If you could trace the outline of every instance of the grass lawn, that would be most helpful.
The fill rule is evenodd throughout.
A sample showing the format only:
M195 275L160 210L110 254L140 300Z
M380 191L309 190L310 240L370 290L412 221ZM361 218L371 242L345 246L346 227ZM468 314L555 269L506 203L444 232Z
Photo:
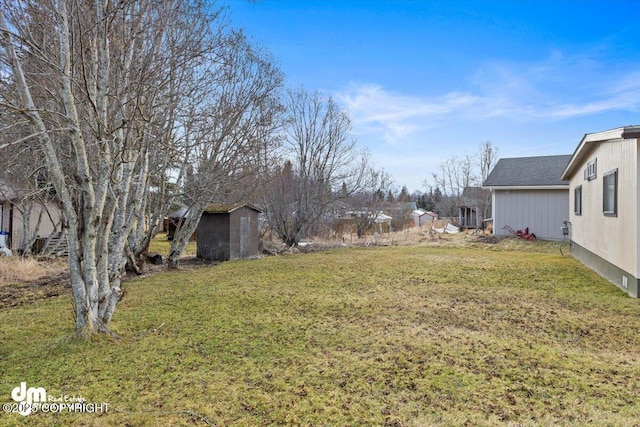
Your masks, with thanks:
M149 252L155 252L161 255L164 259L169 255L171 244L172 242L166 238L166 234L164 233L159 233L156 237L152 239L149 248ZM190 241L184 251L183 256L187 257L196 255L196 241Z
M0 310L0 403L11 403L11 390L25 380L28 387L44 387L49 396L81 396L90 403L110 403L107 414L0 414L0 425L158 426L206 426L335 425L339 426L586 425L639 426L640 420L640 303L549 245L526 242L519 246L481 244L348 249L223 263L213 267L161 274L130 281L111 325L121 340L101 337L89 343L71 339L73 322L71 296L54 297L24 306Z

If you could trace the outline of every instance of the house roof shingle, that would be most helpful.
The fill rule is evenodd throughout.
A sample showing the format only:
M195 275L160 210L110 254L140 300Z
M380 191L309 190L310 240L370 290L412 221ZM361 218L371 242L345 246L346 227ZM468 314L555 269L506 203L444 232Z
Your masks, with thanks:
M572 155L555 155L553 156L523 157L515 158L504 158L499 160L485 181L483 187L538 187L561 186L568 186L568 181L561 179L564 171Z

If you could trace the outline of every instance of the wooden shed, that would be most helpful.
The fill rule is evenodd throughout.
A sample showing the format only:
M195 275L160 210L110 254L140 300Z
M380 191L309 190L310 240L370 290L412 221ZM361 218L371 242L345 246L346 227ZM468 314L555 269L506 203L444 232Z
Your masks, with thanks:
M203 213L196 232L197 236L197 257L209 260L222 261L237 259L257 258L259 254L259 235L258 226L260 210L253 206L247 204L225 205L211 204Z

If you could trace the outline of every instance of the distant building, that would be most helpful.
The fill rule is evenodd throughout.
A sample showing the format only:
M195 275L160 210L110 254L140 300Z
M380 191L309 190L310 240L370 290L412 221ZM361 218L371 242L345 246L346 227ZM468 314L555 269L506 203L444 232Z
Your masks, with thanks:
M411 227L414 223L414 217L413 212L418 209L416 202L394 202L396 203L389 204L385 207L385 211L392 217L391 227L396 230L401 230L408 226Z
M175 211L170 212L167 216L164 221L163 227L166 232L168 240L173 240L175 233L177 229L182 223L187 212L187 206L183 206ZM190 241L196 241L196 233L193 233L190 237Z
M484 224L484 220L491 217L491 192L481 187L465 187L462 193L458 219L459 226L463 228L482 228Z
M437 214L433 212L422 209L415 209L412 213L416 226L421 227L426 225L430 225L433 221L437 219Z
M13 189L6 181L0 181L0 246L4 246L14 251L21 252L25 250L25 244L35 237L35 241L31 249L35 252L39 252L46 240L54 235L64 240L66 247L66 239L61 232L61 210L59 204L51 197L43 199L41 198L27 197L25 192Z

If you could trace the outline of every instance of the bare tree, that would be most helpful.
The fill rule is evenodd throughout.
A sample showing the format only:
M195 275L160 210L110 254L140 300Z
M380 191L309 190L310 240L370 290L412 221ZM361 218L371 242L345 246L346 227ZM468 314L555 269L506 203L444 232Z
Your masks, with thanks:
M277 146L278 140L274 131L280 123L282 74L272 64L269 58L252 48L242 33L232 32L223 39L225 48L216 50L203 72L203 86L214 90L203 89L207 95L190 107L188 118L181 129L185 139L185 163L188 167L183 188L184 194L182 201L186 209L173 238L169 256L169 268L176 268L180 256L197 226L203 212L210 203L234 203L249 197L257 182L256 176L262 171L267 154Z
M438 208L441 215L446 216L453 217L457 216L457 210L462 200L462 195L464 188L473 185L476 180L474 173L474 163L471 155L466 155L461 160L458 156L453 156L440 163L438 172L433 173L432 177L437 188L440 188L443 193Z
M440 163L438 172L431 174L436 187L443 191L438 208L443 216L456 216L456 211L463 201L462 195L466 187L480 187L497 161L498 150L489 140L480 144L477 152L471 155L467 154L462 158L453 156ZM486 219L491 202L491 196L483 193L482 200L479 200L482 217Z
M38 0L17 2L3 0L0 12L1 59L5 77L0 106L30 131L26 136L5 143L9 145L33 144L42 154L48 175L62 206L69 251L69 269L75 305L76 331L83 336L99 332L110 333L109 324L121 296L120 279L127 259L144 249L166 210L177 198L189 164L204 165L212 153L197 145L203 135L216 135L219 126L233 126L227 119L207 123L201 108L235 95L220 88L223 76L212 77L212 60L228 73L235 70L233 51L238 48L233 37L224 32L224 18L205 2L181 0L99 0L80 2L73 0ZM259 116L252 108L239 108L235 113ZM254 99L250 97L229 101L235 105ZM244 137L257 137L244 127ZM143 223L148 215L152 220L151 227ZM219 108L215 113L233 113ZM204 101L209 96L218 101Z
M491 141L485 141L479 145L477 157L477 163L480 173L480 185L484 185L484 183L491 171L497 162L499 149L493 145ZM482 210L482 218L487 220L491 207L492 200L490 191L483 191L480 209Z
M263 202L272 230L289 246L297 245L301 238L309 234L312 230L328 213L330 207L361 188L368 161L366 154L356 149L355 141L350 137L351 121L347 114L339 108L333 99L323 97L319 92L309 93L302 88L288 91L286 98L286 121L284 131L284 149L283 156L290 161L294 180L288 172L279 176L292 184L288 190L294 195L292 203L281 203L268 197ZM278 187L283 184L277 180L273 183Z
M267 214L268 224L271 232L275 232L280 237L294 235L295 232L293 228L296 224L295 214L297 207L297 194L295 190L300 184L299 176L295 173L293 165L290 160L285 160L281 166L277 165L268 169L264 177L265 183L263 188L261 205L265 210Z
M352 216L355 225L358 238L362 237L372 230L379 219L379 216L387 205L385 197L391 187L392 183L391 177L383 170L377 170L372 167L368 167L363 181L362 190L352 195L348 201L351 208Z

